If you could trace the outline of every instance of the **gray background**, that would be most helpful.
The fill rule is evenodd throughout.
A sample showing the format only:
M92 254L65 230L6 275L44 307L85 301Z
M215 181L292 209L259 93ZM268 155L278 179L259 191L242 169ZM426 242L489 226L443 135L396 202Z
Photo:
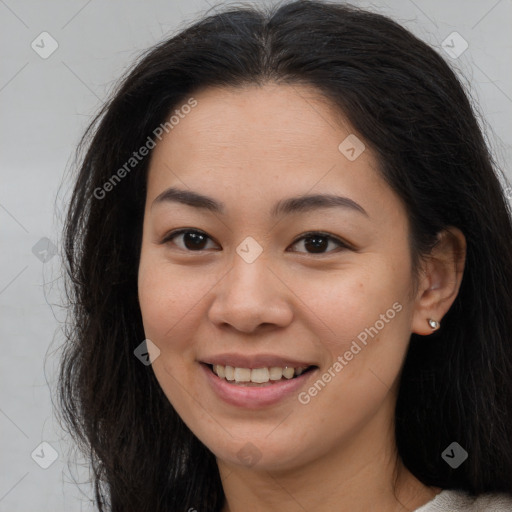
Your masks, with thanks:
M55 386L56 352L63 339L60 330L66 314L62 307L60 254L52 255L52 247L60 244L63 213L69 197L70 180L64 178L72 163L73 151L85 127L111 90L116 80L140 53L214 5L200 0L107 1L103 0L71 1L0 0L1 67L0 74L0 170L1 174L0 205L1 246L0 257L0 332L2 347L0 376L0 511L92 511L88 485L77 487L72 480L78 476L84 481L88 474L86 466L68 465L69 458L75 460L70 444L54 418L51 397ZM394 18L437 49L463 75L477 104L490 145L505 176L512 177L511 157L512 83L512 0L459 0L448 3L444 0L388 0L373 2L353 2ZM468 49L455 60L443 51L443 42L454 30L468 42ZM58 42L58 49L45 60L30 46L44 30ZM44 440L56 451L56 461L44 470L30 456L41 462L51 462L51 451L48 447L37 448ZM447 43L460 50L460 43L452 38Z

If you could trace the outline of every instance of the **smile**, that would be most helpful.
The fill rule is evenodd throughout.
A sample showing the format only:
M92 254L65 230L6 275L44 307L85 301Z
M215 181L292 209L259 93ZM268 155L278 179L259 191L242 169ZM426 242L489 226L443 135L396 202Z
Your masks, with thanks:
M303 366L294 368L286 366L282 367L277 366L256 368L252 369L215 364L210 366L212 371L220 378L235 384L250 386L266 384L270 383L273 384L280 381L292 379L314 368L314 366Z
M230 405L242 408L259 409L283 402L287 398L294 398L302 389L306 387L307 383L319 370L318 366L278 367L274 366L253 368L241 367L236 367L228 365L209 364L202 362L200 366L206 379L207 385L217 398Z

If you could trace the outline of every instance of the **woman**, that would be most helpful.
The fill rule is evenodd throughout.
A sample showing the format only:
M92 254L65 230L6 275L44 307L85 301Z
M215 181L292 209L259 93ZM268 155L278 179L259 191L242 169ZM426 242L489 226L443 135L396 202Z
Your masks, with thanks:
M314 1L286 3L269 14L252 8L238 8L205 18L151 50L140 60L91 126L67 218L65 236L71 312L60 382L63 416L91 459L99 511L374 511L512 511L512 231L510 211L470 104L454 73L436 52L387 17L350 7Z

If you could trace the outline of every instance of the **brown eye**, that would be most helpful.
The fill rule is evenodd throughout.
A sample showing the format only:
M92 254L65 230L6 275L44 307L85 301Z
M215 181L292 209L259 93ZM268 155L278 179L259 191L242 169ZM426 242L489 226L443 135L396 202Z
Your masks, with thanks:
M205 233L195 230L188 230L185 229L173 232L166 236L162 242L163 243L171 242L183 250L194 251L201 251L206 249L208 240L212 241ZM175 239L180 240L181 243L174 242Z
M327 252L333 252L325 250L329 247L329 244L334 244L334 247L349 248L347 244L329 234L319 233L309 233L296 240L292 246L296 246L302 242L305 249L305 251L295 251L298 252L306 252L312 254L323 254Z
M348 244L329 234L318 232L311 232L295 240L291 247L297 246L302 242L305 250L296 250L291 252L304 252L308 254L326 254L332 252L337 248L344 248L348 249L352 248ZM197 230L187 229L182 229L170 233L162 240L161 244L172 243L184 251L197 252L213 248L208 246L209 241L216 245L210 237L203 232ZM332 250L328 250L330 246Z

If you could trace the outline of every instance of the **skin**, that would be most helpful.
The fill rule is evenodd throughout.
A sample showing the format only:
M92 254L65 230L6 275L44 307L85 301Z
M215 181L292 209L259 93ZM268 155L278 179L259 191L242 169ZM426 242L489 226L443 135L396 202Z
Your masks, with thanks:
M259 87L205 89L194 95L198 103L153 149L149 170L138 285L145 335L161 350L152 367L164 392L187 426L216 455L226 497L223 512L257 511L411 511L431 500L441 490L424 486L397 459L393 425L398 379L411 333L430 335L429 317L440 321L455 299L461 282L465 251L465 237L455 228L442 233L431 258L425 259L415 283L411 265L408 216L399 198L378 174L376 159L369 146L352 162L337 147L354 130L316 90L303 86L269 84ZM225 403L212 390L198 361L223 352L250 354L270 353L313 362L320 368L301 391L307 390L349 347L358 334L374 324L396 302L403 307L333 379L304 406L294 394L277 404L252 411ZM348 197L365 209L367 216L349 208L320 208L275 219L270 216L271 207L281 199L312 193L329 193ZM204 194L226 204L222 214L173 202L151 205L160 192L171 186ZM161 243L167 233L182 227L203 231L208 237L202 250L187 249L183 235ZM349 243L345 249L332 240L318 255L298 236L321 230ZM235 250L248 235L264 249L255 261L248 264ZM250 442L254 457L244 461L237 453Z

